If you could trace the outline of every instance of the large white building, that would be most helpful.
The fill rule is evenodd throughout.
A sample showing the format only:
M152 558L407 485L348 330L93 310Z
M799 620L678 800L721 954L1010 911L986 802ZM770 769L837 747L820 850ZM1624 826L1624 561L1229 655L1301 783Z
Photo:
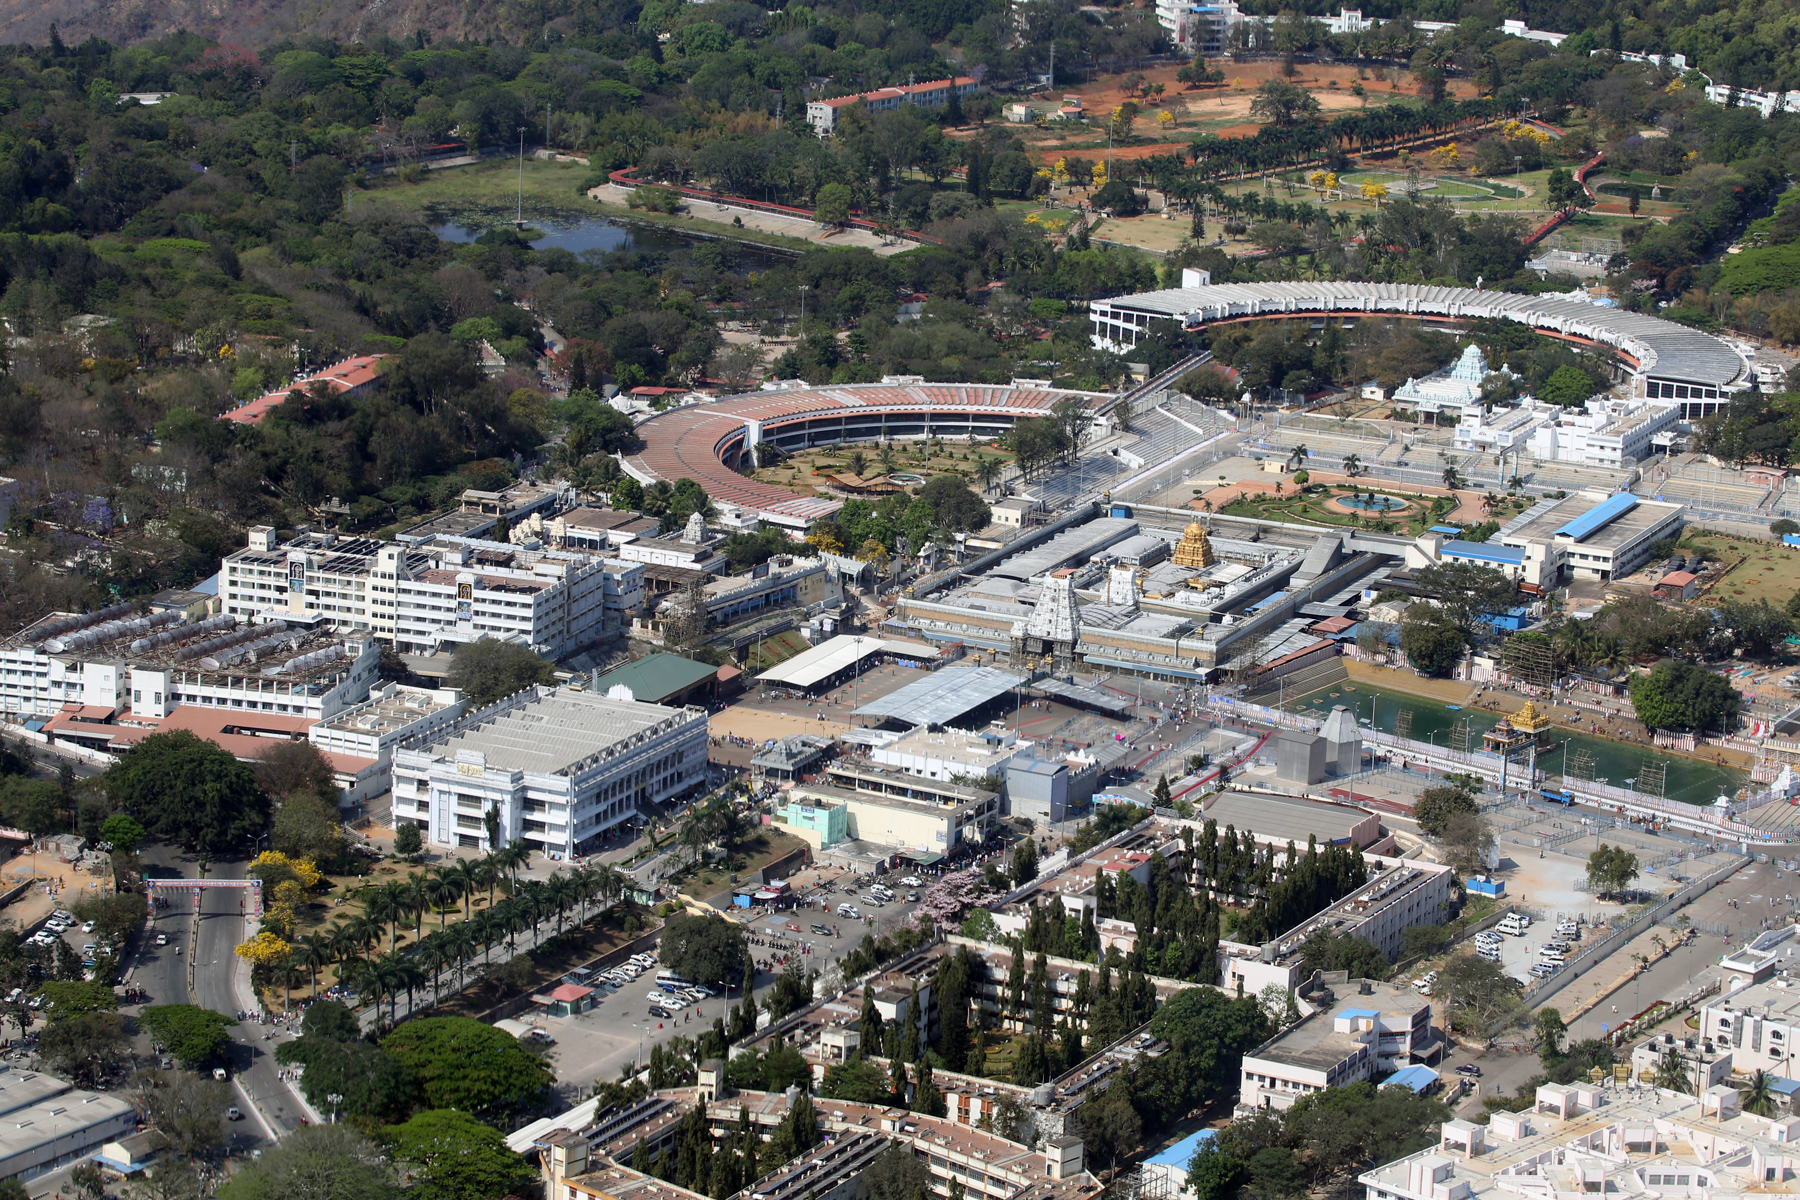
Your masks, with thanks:
M88 614L53 613L0 642L0 712L21 723L83 709L82 716L101 721L124 709L145 717L164 718L179 704L316 719L331 716L365 699L378 674L378 646L367 638L342 637L312 621L256 623L227 614L189 622L179 610L137 617L126 603Z
M1289 1109L1300 1097L1321 1090L1384 1077L1401 1067L1435 1061L1446 1046L1431 1025L1431 1003L1412 989L1365 980L1331 983L1333 1002L1246 1054L1242 1060L1239 1109Z
M535 851L562 858L582 854L604 834L661 804L704 788L708 778L705 710L636 703L569 689L538 687L466 715L447 728L400 745L393 752L392 818L419 824L432 844L492 851L485 816L497 816L500 846L519 839Z
M1442 1124L1435 1145L1359 1175L1367 1200L1543 1200L1590 1195L1616 1200L1676 1200L1680 1198L1794 1194L1800 1181L1800 1118L1783 1111L1766 1118L1742 1112L1740 1092L1724 1085L1705 1088L1698 1097L1641 1086L1627 1092L1616 1087L1543 1085L1536 1090L1534 1106L1520 1113L1495 1112L1486 1126L1459 1120Z
M517 641L553 658L573 652L594 640L603 629L621 627L643 602L644 566L570 551L525 548L506 543L447 536L412 545L306 532L283 543L273 528L261 526L250 529L247 547L222 559L219 588L222 612L247 617L327 618L338 627L392 642L398 649L423 652L489 637Z
M1484 414L1477 405L1465 411L1454 433L1455 449L1466 452L1524 455L1539 461L1556 461L1624 471L1674 442L1683 413L1678 403L1596 395L1577 410L1528 400L1519 406Z
M107 1143L131 1134L136 1128L137 1114L134 1105L113 1095L71 1089L67 1082L39 1073L9 1069L0 1072L0 1179L28 1180L94 1155Z

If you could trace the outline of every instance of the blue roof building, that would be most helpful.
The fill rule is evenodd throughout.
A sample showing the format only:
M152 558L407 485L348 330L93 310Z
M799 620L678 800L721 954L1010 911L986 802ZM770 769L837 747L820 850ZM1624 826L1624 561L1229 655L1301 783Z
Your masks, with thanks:
M1380 1086L1398 1085L1408 1087L1418 1094L1426 1094L1438 1085L1440 1078L1439 1074L1431 1068L1415 1064L1398 1071L1383 1081Z

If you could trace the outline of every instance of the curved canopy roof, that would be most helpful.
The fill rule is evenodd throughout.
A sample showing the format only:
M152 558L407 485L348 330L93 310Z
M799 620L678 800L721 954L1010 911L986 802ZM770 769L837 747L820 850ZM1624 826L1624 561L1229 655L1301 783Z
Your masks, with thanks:
M1096 313L1108 306L1158 313L1199 323L1243 317L1332 313L1388 313L1470 320L1488 318L1516 321L1548 333L1597 342L1632 358L1644 375L1723 389L1748 380L1749 366L1740 354L1724 341L1683 325L1633 312L1560 296L1531 296L1454 287L1360 282L1321 281L1215 285L1147 292L1094 303Z

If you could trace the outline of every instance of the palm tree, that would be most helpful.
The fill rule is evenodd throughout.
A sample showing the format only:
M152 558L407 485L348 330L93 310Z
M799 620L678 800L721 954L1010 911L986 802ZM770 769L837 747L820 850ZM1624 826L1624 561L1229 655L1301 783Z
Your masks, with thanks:
M461 883L454 872L446 868L438 868L427 877L424 887L429 902L440 914L440 932L445 928L448 907L453 906L463 894Z
M326 936L316 933L305 936L294 943L293 962L309 971L312 996L318 998L318 971L334 961L330 941Z
M1454 490L1460 486L1460 475L1455 467L1446 467L1443 472L1443 481L1446 488Z
M490 909L496 901L496 889L500 878L501 872L494 855L490 854L477 861L475 865L479 884L487 888Z
M463 922L443 933L446 950L452 957L457 978L457 989L461 989L466 966L473 953L475 934L470 922Z
M1344 457L1343 466L1346 475L1354 478L1361 466L1361 461L1358 455L1353 452Z
M412 874L400 886L403 893L405 907L412 912L415 922L415 945L423 939L422 923L424 914L429 905L429 899L427 893L427 878L422 874Z
M455 958L446 945L444 939L435 936L421 945L417 958L421 968L430 973L434 998L437 994L439 977L442 971L454 963Z
M997 457L981 455L975 467L976 478L984 494L992 490L1003 474L1003 468L1000 461Z
M455 879L461 891L465 921L469 918L471 898L480 885L480 871L478 865L470 860L461 860L449 868L449 875Z
M409 1016L413 1008L415 987L423 982L425 973L419 964L411 958L394 958L390 957L392 976L391 985L395 988L404 987L407 993L409 1002ZM390 1017L394 1016L392 1004L390 1004Z
M1292 450L1286 462L1291 466L1303 464L1309 456L1309 452L1305 444L1296 444Z
M884 473L890 473L894 470L895 453L891 445L883 440L877 449L876 458L881 463Z
M1500 499L1496 494L1490 491L1483 498L1481 504L1483 511L1491 515L1500 505Z
M859 448L851 453L848 460L848 464L852 472L860 479L866 472L868 462L867 455Z
M1691 1086L1687 1073L1686 1067L1678 1050L1672 1049L1658 1062L1654 1075L1654 1083L1657 1088L1686 1094L1691 1092Z
M1765 1118L1774 1116L1778 1110L1778 1101L1772 1085L1772 1077L1765 1071L1758 1069L1752 1075L1743 1092L1741 1106L1746 1111Z

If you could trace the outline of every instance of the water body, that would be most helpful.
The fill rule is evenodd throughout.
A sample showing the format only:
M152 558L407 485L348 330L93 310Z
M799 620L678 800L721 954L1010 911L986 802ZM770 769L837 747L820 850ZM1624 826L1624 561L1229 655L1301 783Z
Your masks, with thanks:
M1568 727L1554 729L1551 748L1539 752L1537 766L1552 777L1563 773L1565 756L1584 749L1595 758L1594 779L1629 787L1646 764L1666 763L1666 798L1698 805L1710 805L1720 794L1733 794L1746 781L1746 773L1695 759L1589 735ZM1465 717L1469 721L1472 747L1479 748L1481 734L1495 725L1504 715L1471 707L1453 711L1441 701L1351 682L1286 704L1289 710L1322 716L1338 705L1349 707L1358 715L1359 724L1392 733L1401 710L1413 711L1410 738L1447 746L1452 728Z
M1408 502L1394 497L1379 495L1360 494L1362 495L1340 495L1335 498L1338 503L1346 507L1365 511L1382 512L1397 511L1408 507Z
M690 251L702 246L719 247L724 253L724 262L737 273L762 272L789 260L791 256L721 238L700 238L652 225L628 224L605 218L585 218L561 222L535 218L527 224L544 236L532 239L537 249L560 248L580 255L583 251L659 253ZM510 228L510 222L466 224L452 221L431 226L441 240L457 243L472 243L491 228Z

